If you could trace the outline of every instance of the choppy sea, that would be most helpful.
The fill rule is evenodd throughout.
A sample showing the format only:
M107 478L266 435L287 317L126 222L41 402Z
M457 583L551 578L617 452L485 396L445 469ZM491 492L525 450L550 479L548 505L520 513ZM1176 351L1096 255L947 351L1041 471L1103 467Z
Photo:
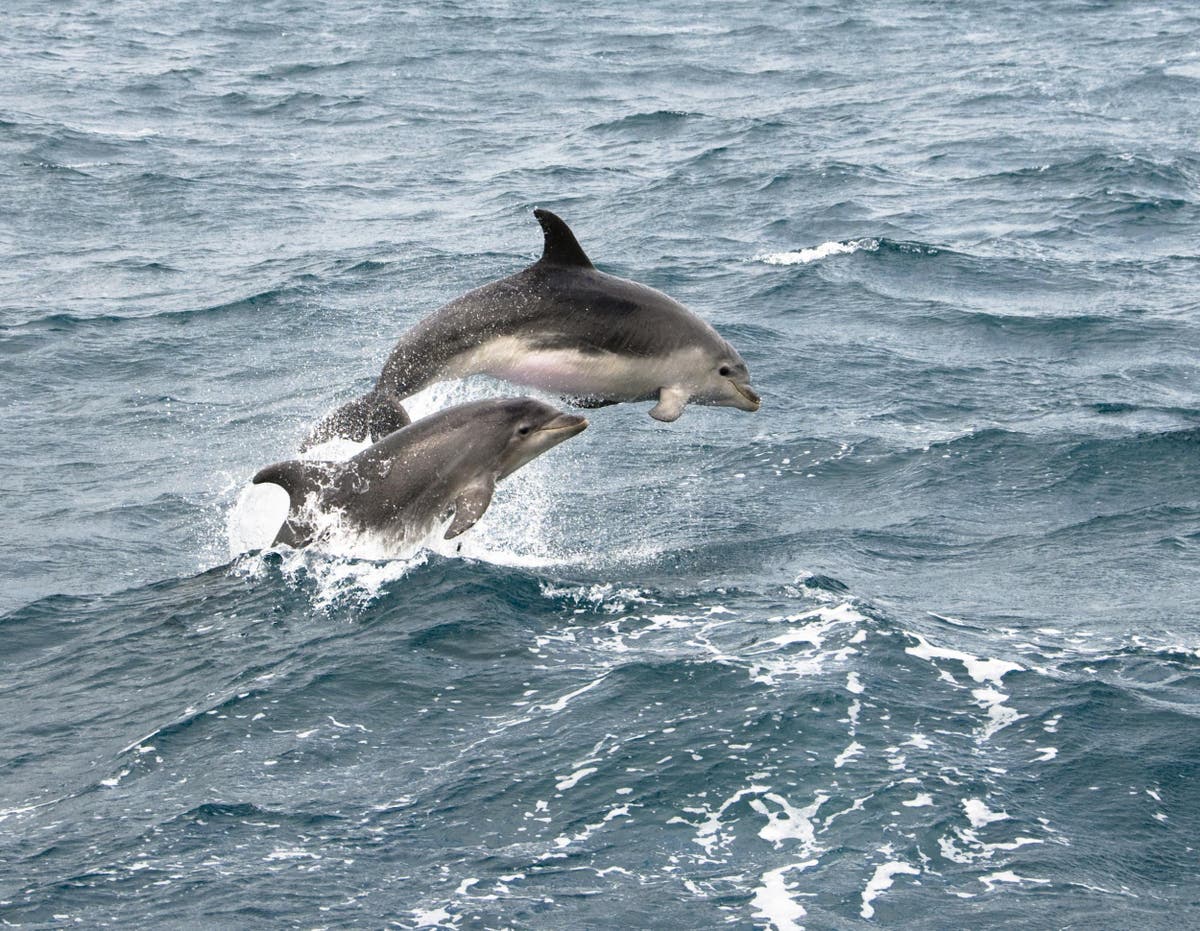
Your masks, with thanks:
M0 19L0 923L23 928L1186 928L1200 923L1200 13L1192 4L1130 2L484 3L9 1ZM288 457L319 417L370 385L398 333L454 295L522 268L541 252L534 206L561 213L600 268L664 289L712 322L745 355L764 403L758 414L696 407L668 426L631 404L591 412L592 428L512 477L464 544L381 559L347 551L269 551L273 502L246 489L258 467ZM482 379L433 387L413 402L417 413L514 388Z

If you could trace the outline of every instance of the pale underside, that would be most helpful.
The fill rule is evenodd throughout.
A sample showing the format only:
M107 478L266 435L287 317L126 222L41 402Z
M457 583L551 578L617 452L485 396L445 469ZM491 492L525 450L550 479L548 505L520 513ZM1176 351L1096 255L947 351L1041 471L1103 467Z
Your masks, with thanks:
M625 401L649 400L657 397L663 387L678 387L689 394L697 369L702 370L707 363L702 352L692 349L682 350L663 356L638 357L603 351L587 352L563 348L550 349L540 348L519 337L503 336L491 340L479 347L454 359L444 373L453 378L483 373L512 383L570 397Z

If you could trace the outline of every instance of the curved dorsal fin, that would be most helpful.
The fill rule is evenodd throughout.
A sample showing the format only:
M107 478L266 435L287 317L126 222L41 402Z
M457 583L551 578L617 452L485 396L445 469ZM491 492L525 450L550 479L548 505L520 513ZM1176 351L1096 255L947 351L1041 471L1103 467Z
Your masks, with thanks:
M544 253L539 261L543 263L588 268L594 268L593 264L578 243L573 233L564 221L552 212L540 208L533 211L544 233Z

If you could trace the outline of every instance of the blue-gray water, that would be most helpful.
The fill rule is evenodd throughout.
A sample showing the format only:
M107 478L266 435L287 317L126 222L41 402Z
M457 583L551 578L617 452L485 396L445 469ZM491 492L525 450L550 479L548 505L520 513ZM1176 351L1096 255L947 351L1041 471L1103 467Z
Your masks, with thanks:
M1200 251L1200 16L1188 5L1127 2L518 4L178 3L14 2L0 11L0 473L0 921L21 927L371 927L1180 928L1200 922L1200 583ZM666 426L632 404L593 412L592 428L511 479L463 552L390 561L247 551L247 477L294 450L313 421L369 385L397 334L452 295L519 269L540 251L537 205L563 214L600 267L662 288L700 312L743 351L765 401L759 414L696 407ZM482 380L429 393L418 409L512 389Z

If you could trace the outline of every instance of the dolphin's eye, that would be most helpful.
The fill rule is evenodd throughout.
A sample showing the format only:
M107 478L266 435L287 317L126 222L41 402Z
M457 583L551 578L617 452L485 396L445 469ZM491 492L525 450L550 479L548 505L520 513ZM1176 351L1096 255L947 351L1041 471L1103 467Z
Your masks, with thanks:
M525 436L530 433L530 426L521 426L518 431L519 435Z
M719 370L719 374L723 377L727 377L731 375L731 368L727 365L723 365Z

